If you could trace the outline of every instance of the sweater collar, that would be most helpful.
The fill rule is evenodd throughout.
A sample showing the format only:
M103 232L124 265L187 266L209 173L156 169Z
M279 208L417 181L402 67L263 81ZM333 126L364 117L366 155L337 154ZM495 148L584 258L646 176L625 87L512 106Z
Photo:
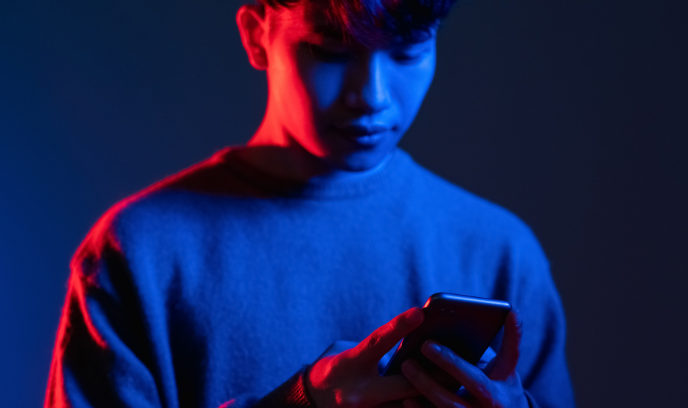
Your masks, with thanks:
M383 166L367 174L344 177L318 177L304 181L287 179L268 174L242 160L237 152L245 146L225 148L217 153L214 158L225 165L239 178L245 182L265 192L270 196L278 196L294 198L321 199L336 199L362 197L378 193L389 188L405 179L404 174L408 168L411 159L406 152L398 148L391 152Z

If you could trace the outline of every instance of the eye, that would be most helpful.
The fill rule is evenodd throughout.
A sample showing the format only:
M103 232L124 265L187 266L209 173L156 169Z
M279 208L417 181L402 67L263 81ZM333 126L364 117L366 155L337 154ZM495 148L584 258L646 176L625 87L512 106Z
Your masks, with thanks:
M410 44L398 47L392 49L391 55L394 60L403 64L413 64L419 62L430 52L430 48L422 43L417 44Z
M398 62L410 64L416 62L421 59L424 55L424 53L417 53L413 54L407 53L401 53L397 54L393 55L394 60L398 61Z
M315 58L324 62L344 62L351 58L351 54L347 52L338 50L331 50L312 43L308 43L308 45L312 54Z

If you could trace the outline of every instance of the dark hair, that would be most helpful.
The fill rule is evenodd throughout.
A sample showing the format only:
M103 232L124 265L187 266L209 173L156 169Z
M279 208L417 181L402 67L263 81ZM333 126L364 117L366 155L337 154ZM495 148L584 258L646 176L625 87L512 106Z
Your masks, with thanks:
M438 26L441 20L447 16L452 6L456 0L256 0L258 4L276 9L281 7L289 8L305 1L307 6L313 6L321 10L329 27L341 34L344 43L349 43L352 39L364 45L369 45L377 41L384 41L395 37L399 37L407 41L416 42L427 39L432 28Z

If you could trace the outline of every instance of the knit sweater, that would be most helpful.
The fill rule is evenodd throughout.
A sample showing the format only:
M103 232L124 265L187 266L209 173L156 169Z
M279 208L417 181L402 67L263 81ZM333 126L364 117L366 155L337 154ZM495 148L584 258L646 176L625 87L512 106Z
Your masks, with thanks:
M320 178L301 183L269 176L241 160L240 148L226 148L204 162L162 181L114 206L94 226L72 259L69 287L56 343L46 398L46 407L282 407L309 408L312 404L304 388L304 370L335 340L359 342L399 313L425 302L432 293L445 292L506 300L522 312L524 329L518 371L531 404L543 407L573 407L573 395L564 355L565 323L561 303L541 247L528 227L511 213L445 181L416 164L409 155L398 148L383 169L365 177L349 179ZM491 347L497 350L502 339L500 334Z

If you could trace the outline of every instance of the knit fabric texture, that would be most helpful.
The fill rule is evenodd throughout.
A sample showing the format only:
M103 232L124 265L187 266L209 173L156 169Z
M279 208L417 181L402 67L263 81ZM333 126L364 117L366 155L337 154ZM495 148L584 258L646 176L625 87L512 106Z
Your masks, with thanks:
M506 300L522 312L524 330L518 372L529 399L541 407L573 407L573 395L565 358L565 322L561 302L552 280L546 258L531 230L513 214L444 180L416 164L407 153L397 148L384 168L365 177L337 179L321 178L303 182L270 177L242 160L242 147L224 149L205 161L163 181L113 206L92 229L73 257L68 291L55 348L46 398L46 407L214 407L307 408L312 405L305 391L303 372L329 345L338 340L358 342L397 315L414 306L422 306L432 293L445 292ZM498 351L501 335L491 345Z

